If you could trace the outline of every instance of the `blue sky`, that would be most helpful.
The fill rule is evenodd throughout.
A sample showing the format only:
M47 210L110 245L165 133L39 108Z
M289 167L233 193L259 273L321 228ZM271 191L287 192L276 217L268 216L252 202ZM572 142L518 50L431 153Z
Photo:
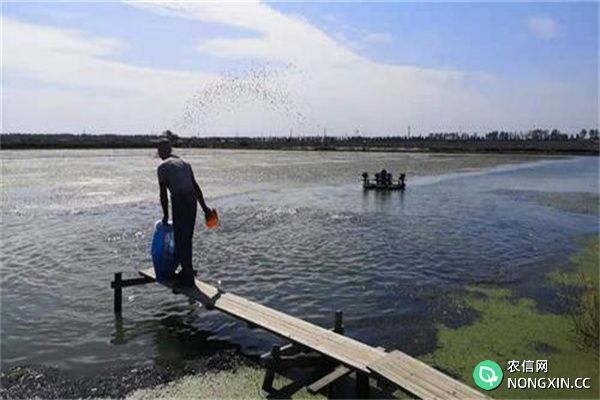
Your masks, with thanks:
M360 50L361 54L380 62L475 71L484 71L524 78L552 78L568 80L581 75L588 79L596 79L598 43L598 3L593 3L461 3L404 3L346 4L328 3L274 3L274 7L283 11L299 13L329 33L346 32L349 37L360 34L361 29L389 34L389 40ZM559 27L558 36L549 40L532 33L526 21L533 17L543 17L556 21Z
M185 113L203 116L188 119L186 130L191 134L246 132L250 134L287 132L289 127L310 134L325 126L340 134L361 130L373 134L394 134L410 123L423 133L429 130L529 129L534 126L557 126L565 131L598 125L598 3L291 3L273 2L251 5L229 4L215 11L203 4L146 7L120 3L3 3L3 44L7 49L3 54L4 99L3 103L4 131L78 131L82 125L89 131L144 132L177 123ZM266 106L248 95L249 71L261 69L261 88L267 91L286 89L286 113L294 106L293 115L302 115L301 123L279 109L263 111L264 118L255 117ZM209 94L216 86L222 89L203 110L189 102ZM68 108L78 104L86 110L56 112L56 100ZM223 105L214 101L226 102L234 96L235 110L223 112ZM245 84L223 82L223 75L237 75ZM137 72L145 79L143 87L132 82ZM63 71L78 64L75 77ZM51 59L48 73L38 66ZM127 114L117 103L128 101ZM74 45L79 53L64 51ZM168 102L157 93L164 90ZM389 106L390 101L396 102L398 109Z

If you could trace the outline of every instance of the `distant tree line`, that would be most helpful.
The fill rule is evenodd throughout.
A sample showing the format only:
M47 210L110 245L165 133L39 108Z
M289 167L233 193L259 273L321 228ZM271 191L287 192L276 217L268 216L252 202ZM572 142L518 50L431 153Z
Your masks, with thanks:
M0 149L53 148L142 148L155 147L159 139L166 136L177 147L251 149L325 150L382 151L440 151L473 152L537 152L598 154L598 129L582 129L578 134L566 134L557 130L534 129L527 132L492 131L483 135L452 132L431 133L426 136L389 136L367 137L358 135L350 136L294 136L258 137L182 137L170 131L166 131L161 135L122 135L110 134L100 135L80 134L23 134L13 133L0 135Z
M155 147L159 137L155 135L128 135L106 134L97 135L87 134L32 134L10 133L10 134L0 134L0 148L4 149L15 148L122 148L145 147Z
M428 137L435 140L504 140L512 141L519 140L533 140L537 141L550 140L562 141L573 140L598 140L598 129L589 129L591 130L582 129L579 133L573 134L569 134L561 132L557 129L548 130L542 129L534 129L525 133L521 132L497 131L492 131L481 136L477 134L459 133L430 133Z

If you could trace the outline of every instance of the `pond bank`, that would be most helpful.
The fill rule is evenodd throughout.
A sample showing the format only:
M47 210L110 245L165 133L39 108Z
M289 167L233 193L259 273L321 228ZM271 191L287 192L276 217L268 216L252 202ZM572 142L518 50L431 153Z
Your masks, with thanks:
M89 376L76 376L62 369L39 365L25 366L16 366L3 370L0 376L0 398L12 399L47 398L123 398L138 389L155 387L175 381L187 376L202 376L206 374L217 374L222 371L227 371L234 375L236 370L242 368L249 368L256 363L250 359L233 351L225 350L209 356L193 360L168 363L154 363L150 365L137 365L121 366L106 370L101 373Z

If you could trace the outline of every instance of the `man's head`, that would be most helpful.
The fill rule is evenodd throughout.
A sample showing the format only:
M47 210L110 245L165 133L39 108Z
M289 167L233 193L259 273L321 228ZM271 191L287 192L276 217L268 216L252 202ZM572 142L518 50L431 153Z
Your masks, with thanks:
M171 145L168 139L164 138L163 140L162 138L158 144L158 154L160 158L164 160L170 156L172 150Z

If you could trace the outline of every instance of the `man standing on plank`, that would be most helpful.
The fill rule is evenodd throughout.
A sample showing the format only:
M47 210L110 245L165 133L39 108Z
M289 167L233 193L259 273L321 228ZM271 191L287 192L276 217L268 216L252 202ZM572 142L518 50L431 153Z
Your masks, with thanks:
M160 199L163 211L163 223L167 224L169 215L167 189L171 195L175 253L182 269L177 276L176 286L182 288L195 287L195 283L192 262L192 241L197 210L197 201L208 219L212 211L205 203L201 189L196 181L190 164L181 158L173 154L169 139L160 139L158 146L158 155L163 161L158 167L157 171L160 190Z

